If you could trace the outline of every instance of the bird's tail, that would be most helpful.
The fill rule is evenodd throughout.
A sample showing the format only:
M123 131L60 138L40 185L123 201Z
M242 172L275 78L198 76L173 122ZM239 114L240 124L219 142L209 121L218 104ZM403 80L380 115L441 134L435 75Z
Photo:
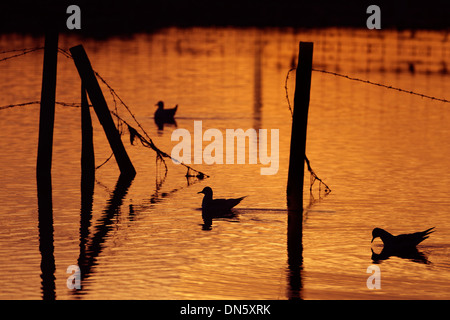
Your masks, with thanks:
M236 203L240 203L243 199L247 197L248 196L244 196L242 197L234 199L238 202Z

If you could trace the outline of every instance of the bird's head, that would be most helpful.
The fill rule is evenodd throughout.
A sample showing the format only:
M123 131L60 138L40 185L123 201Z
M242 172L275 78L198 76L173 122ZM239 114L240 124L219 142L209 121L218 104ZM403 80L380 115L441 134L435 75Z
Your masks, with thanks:
M213 192L211 188L207 186L208 187L205 187L202 191L198 192L199 194L202 193L206 196L210 196L212 197Z
M385 232L383 229L379 228L374 228L372 232L372 237L373 237L371 241L371 244L377 237L381 237Z
M164 102L162 101L160 101L156 104L154 105L159 107L157 108L163 108L164 106Z

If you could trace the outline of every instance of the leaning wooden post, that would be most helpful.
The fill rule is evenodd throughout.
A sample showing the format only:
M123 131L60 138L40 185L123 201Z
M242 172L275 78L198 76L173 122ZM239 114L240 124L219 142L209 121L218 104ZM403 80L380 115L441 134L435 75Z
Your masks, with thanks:
M303 207L303 194L304 168L308 112L310 97L311 78L312 68L313 43L309 42L300 42L298 64L296 72L296 81L291 138L289 166L287 190L287 195L288 209L291 211L302 211Z
M112 149L117 163L122 174L134 177L136 172L121 140L120 135L116 127L112 118L105 99L103 95L87 55L82 45L74 46L70 50L81 79L86 89L98 118L104 130L111 148Z

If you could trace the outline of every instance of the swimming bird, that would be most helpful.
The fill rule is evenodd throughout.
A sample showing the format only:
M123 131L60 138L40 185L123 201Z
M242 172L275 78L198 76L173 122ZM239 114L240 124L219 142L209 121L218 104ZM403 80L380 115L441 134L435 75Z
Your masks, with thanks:
M236 198L232 199L213 199L213 192L211 188L207 186L203 190L197 193L203 193L204 195L202 202L202 216L204 220L210 220L213 218L228 217L233 216L231 209L241 202L245 197Z
M400 250L414 248L420 243L429 237L429 236L433 231L434 227L433 227L421 232L417 232L409 234L403 234L395 236L384 230L380 228L374 228L372 232L373 237L371 243L379 236L383 242L384 247L393 248Z
M154 116L154 120L160 130L161 129L163 128L165 123L172 124L176 124L174 117L178 107L178 105L171 109L164 109L164 101L160 101L155 105L159 108L155 111Z
M155 118L160 118L166 120L174 119L174 116L177 110L178 106L178 105L171 109L164 109L164 103L163 101L159 101L155 106L158 106L158 108L155 113Z

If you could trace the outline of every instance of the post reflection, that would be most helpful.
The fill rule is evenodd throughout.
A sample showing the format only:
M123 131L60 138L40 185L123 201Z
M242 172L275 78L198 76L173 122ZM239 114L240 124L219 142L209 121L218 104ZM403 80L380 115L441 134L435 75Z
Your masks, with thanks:
M120 212L120 208L131 184L134 178L126 175L120 175L118 180L105 209L102 218L98 220L92 236L88 246L90 221L92 216L92 202L93 188L88 188L83 192L80 224L80 254L78 260L78 265L80 268L82 281L86 280L92 274L97 258L103 250L103 244L106 240L109 232L112 228L113 220ZM73 294L80 294L80 290L75 290Z
M80 258L86 254L86 246L89 233L89 228L91 224L94 188L95 184L95 164L93 142L92 136L93 132L92 124L89 107L87 99L87 95L84 87L82 84L81 95L82 137L82 152L81 161L82 165L81 180L81 198L80 221L80 227L79 231L80 235ZM80 261L78 261L78 265L80 265Z
M258 38L255 42L254 63L254 96L253 115L253 119L254 121L253 128L258 131L261 127L261 113L263 104L262 95L262 63L263 49L264 45L261 38L261 34L258 34Z
M288 210L287 244L288 262L288 287L287 298L293 300L302 299L301 293L302 289L302 278L301 276L303 268L303 256L302 233L302 217L303 209L299 210Z
M51 176L45 176L38 173L37 180L38 208L38 219L39 241L39 249L41 256L41 262L40 266L41 270L41 287L43 300L55 300L56 296L55 289L55 275L54 240L54 236L52 202L52 193Z

